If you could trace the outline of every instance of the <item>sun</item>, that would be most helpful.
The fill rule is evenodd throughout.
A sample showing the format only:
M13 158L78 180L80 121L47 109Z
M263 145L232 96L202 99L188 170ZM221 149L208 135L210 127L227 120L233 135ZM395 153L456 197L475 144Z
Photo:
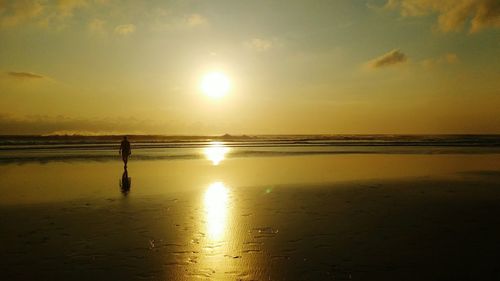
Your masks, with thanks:
M200 89L208 96L214 98L219 98L225 95L229 91L230 87L230 82L228 77L224 73L218 72L212 72L205 74L201 82Z

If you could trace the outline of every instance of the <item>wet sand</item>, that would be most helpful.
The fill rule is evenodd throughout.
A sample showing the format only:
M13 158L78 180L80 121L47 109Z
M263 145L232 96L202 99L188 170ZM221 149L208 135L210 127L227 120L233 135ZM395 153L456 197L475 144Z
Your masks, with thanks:
M342 158L313 156L253 159L234 159L216 167L200 160L161 162L137 162L130 165L131 188L125 196L119 186L122 171L118 162L94 163L57 163L0 167L3 191L7 196L0 200L0 269L4 280L336 280L492 280L500 278L500 271L497 266L500 255L500 171L494 169L499 156L466 157L469 161L449 169L429 169L447 163L458 163L456 156L396 156L382 159L371 156L346 156ZM372 160L382 164L388 175L399 171L399 177L385 177L377 167L365 168L349 176L348 172L364 163L373 166ZM8 187L26 188L10 195L6 191ZM334 165L338 174L328 170L327 163ZM228 177L236 173L230 166L241 172L233 178ZM294 162L302 163L302 170L294 166ZM202 171L215 176L205 178ZM193 173L187 173L184 164ZM288 172L288 180L282 180Z

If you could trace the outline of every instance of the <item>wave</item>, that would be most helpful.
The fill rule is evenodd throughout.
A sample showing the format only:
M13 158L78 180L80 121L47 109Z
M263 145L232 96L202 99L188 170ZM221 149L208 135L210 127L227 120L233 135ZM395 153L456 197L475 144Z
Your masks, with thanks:
M168 148L190 148L203 147L215 142L230 147L310 147L333 146L447 146L470 147L500 147L500 135L284 135L234 136L226 135L218 137L194 136L150 136L142 135L129 137L135 149ZM0 136L0 151L10 150L53 149L107 150L117 148L122 136Z
M223 157L228 158L255 157L278 157L313 155L368 154L500 154L500 147L472 146L377 146L370 145L365 146L289 146L275 145L277 146L226 146L230 149ZM0 151L0 164L7 164L16 163L20 164L33 162L42 163L55 162L92 161L102 162L109 161L121 161L116 146L111 149L104 149L100 147L96 149L87 148L83 149L66 148L5 150ZM132 161L159 160L200 159L207 157L203 150L208 146L194 146L192 147L149 147L143 148L133 147Z
M324 154L429 154L500 153L500 135L296 135L234 136L226 135L217 137L197 136L157 136L136 135L128 137L132 144L134 160L167 160L204 158L203 149L215 144L229 148L230 151L226 157L256 157L289 156ZM0 136L0 164L37 162L42 163L56 161L118 161L118 148L122 136Z

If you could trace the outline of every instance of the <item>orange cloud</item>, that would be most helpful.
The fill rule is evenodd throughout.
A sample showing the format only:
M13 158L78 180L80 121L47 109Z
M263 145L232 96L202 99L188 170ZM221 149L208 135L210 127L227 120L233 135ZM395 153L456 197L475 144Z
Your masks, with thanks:
M262 52L267 51L273 48L274 47L274 43L273 41L259 38L254 38L244 43L246 47L256 51Z
M381 68L395 65L403 63L407 61L407 56L398 49L394 49L389 52L378 57L368 62L367 65L370 68Z
M29 72L15 72L12 71L7 73L8 76L19 79L41 79L45 78L44 76L37 74L36 74Z
M0 28L12 27L29 21L41 15L44 9L44 8L41 2L42 1L17 0L19 1L0 1Z
M135 25L131 24L125 24L121 25L118 25L114 30L116 34L122 35L124 36L135 32L136 28Z
M105 25L106 27L106 23L104 20L98 19L92 19L88 24L88 29L91 33L98 34L106 34L106 30Z
M87 6L88 4L86 0L58 0L58 10L59 16L64 17L72 16L74 11L75 10Z
M103 0L59 0L55 1L33 0L20 0L12 1L0 0L0 28L8 28L26 24L34 24L46 27L53 23L61 23L65 20L72 17L77 10L85 8L95 4L104 4Z
M421 63L424 67L431 67L439 65L448 64L454 64L459 62L459 59L457 55L453 53L449 53L437 58L431 58L423 60Z
M208 24L208 20L206 18L199 14L191 14L186 18L186 22L187 26L191 27L195 27L204 26Z
M398 9L402 15L407 17L418 16L424 16L430 14L438 14L438 28L444 32L459 31L470 21L470 25L469 32L474 33L486 28L500 28L500 1L496 0L407 0L388 0L385 7L389 9Z

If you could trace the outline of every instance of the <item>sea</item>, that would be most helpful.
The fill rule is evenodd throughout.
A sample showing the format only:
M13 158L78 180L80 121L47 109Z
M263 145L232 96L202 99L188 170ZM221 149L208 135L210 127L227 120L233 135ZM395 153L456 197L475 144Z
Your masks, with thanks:
M207 157L203 151L207 148L224 154L225 158L237 157L310 155L315 154L481 154L500 153L500 135L247 135L235 136L226 134L221 136L170 136L148 135L128 135L133 151L131 158L135 160L160 160L195 159ZM61 161L83 161L88 160L99 161L116 160L120 142L124 136L97 136L60 135L56 136L0 136L0 163L19 163Z

